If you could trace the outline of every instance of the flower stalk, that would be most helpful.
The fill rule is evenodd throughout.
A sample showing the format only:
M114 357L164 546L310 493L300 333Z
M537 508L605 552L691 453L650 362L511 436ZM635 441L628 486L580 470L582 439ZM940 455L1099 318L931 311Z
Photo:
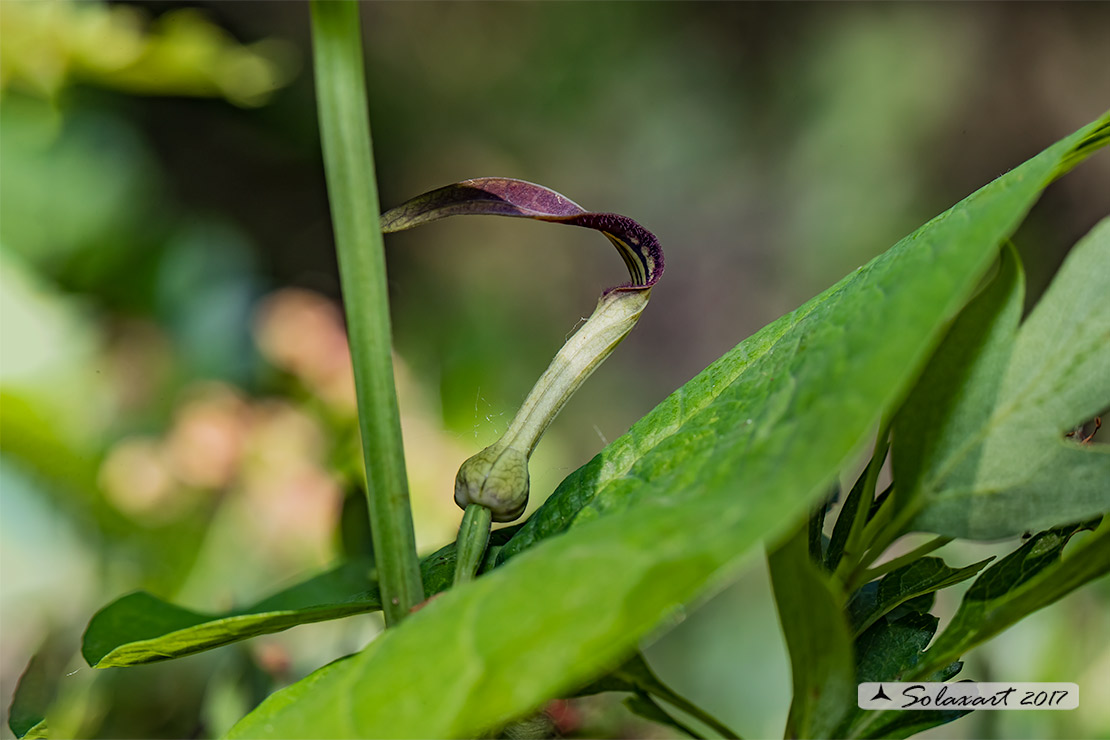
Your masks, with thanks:
M459 585L474 579L481 565L489 540L491 529L491 509L478 504L473 504L466 507L457 538L457 560L453 585Z

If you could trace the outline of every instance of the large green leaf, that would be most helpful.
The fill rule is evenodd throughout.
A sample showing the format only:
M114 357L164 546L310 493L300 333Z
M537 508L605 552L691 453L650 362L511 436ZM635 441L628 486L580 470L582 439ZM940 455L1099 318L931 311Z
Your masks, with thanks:
M849 619L856 636L866 630L881 617L900 605L914 598L940 590L974 577L993 558L988 558L963 568L951 568L940 558L924 557L895 570L878 580L868 584L854 593L847 607Z
M1068 138L974 194L820 296L739 345L637 424L631 432L560 486L550 503L510 541L514 559L466 586L452 590L374 641L363 652L327 666L272 696L231 730L235 737L469 736L510 720L616 666L638 643L678 609L730 574L738 559L764 537L782 533L827 491L838 470L858 453L881 414L903 396L939 338L995 257L998 245L1015 229L1037 196L1073 151L1110 122L1110 116ZM520 553L528 543L570 529L529 552Z
M1017 550L982 573L971 586L951 622L926 653L923 661L907 680L920 680L923 675L939 669L962 656L966 651L999 633L1031 613L1051 604L1085 583L1110 573L1110 518L1106 518L1096 531L1063 558L1061 554L1068 540L1088 525L1079 525L1046 531L1033 536Z
M793 698L787 722L786 736L792 738L817 738L830 736L855 701L855 687L851 635L842 611L843 596L827 572L811 558L808 550L808 526L799 529L790 539L769 554L768 560L779 618L790 656L793 690Z
M714 363L672 395L586 465L568 477L501 552L502 562L542 539L606 511L629 505L643 487L639 479L655 475L662 459L674 460L663 472L681 467L685 480L698 480L724 450L708 422L722 407L743 397L781 391L781 382L772 389L759 387L768 380L758 374L791 371L782 354L807 351L806 345L795 344L807 336L808 328L836 307L843 310L842 293L847 290L853 300L869 301L867 310L858 304L859 320L874 319L898 296L866 290L902 289L870 282L868 273L898 256L907 268L916 259L918 270L927 270L934 250L938 257L950 248L961 252L952 259L968 267L963 276L934 274L923 291L918 308L924 314L937 309L950 281L982 274L986 252L960 248L966 241L1004 240L1020 220L1020 216L1001 229L1000 217L1024 212L1049 180L1075 165L1078 151L1088 155L1108 140L1110 113L1061 143L997 180L906 238L889 252L794 312L769 325ZM766 421L748 414L736 416L748 430L733 430L728 439L743 447L767 431ZM779 413L789 403L786 398L766 399L765 414ZM1110 310L1109 303L1090 301L1079 314ZM943 308L950 319L967 294L959 291L960 298ZM793 378L801 384L809 373ZM1018 203L1026 205L1013 211L1006 211ZM1090 296L1091 288L1085 287L1081 295ZM1110 263L1104 259L1103 275ZM1101 409L1090 410L1086 419Z
M1041 301L1019 330L1023 291L1020 270L1011 257L1004 262L1001 274L956 322L901 413L895 431L895 475L915 503L924 507L913 527L950 536L987 539L1014 535L1110 512L1110 447L1080 444L1065 438L1065 432L1110 406L1110 300L1110 219L1103 221L1074 248Z

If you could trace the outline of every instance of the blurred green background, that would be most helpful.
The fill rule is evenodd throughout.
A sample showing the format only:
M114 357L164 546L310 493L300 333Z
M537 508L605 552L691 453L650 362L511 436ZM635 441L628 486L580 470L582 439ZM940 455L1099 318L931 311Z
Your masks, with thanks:
M88 617L111 599L139 587L195 609L228 610L322 569L338 557L337 519L345 496L360 496L353 395L316 126L306 6L300 2L71 3L0 2L0 504L0 701L6 709L19 676L35 653L59 681L51 732L86 737L207 737L219 734L267 693L364 644L381 626L376 615L309 626L166 664L95 672L76 652ZM503 175L540 182L595 210L627 213L655 232L666 248L668 272L636 331L565 409L533 458L533 508L564 477L695 373L751 332L824 288L963 196L1100 114L1110 101L1110 4L435 3L365 3L363 11L371 116L383 207L465 177ZM400 399L419 545L426 552L451 539L461 514L450 498L460 461L497 437L528 389L603 288L623 280L621 263L596 234L502 219L461 219L390 237L387 244ZM755 558L737 582L701 605L647 650L660 675L748 737L780 736L789 699L789 674L762 561ZM969 656L965 675L982 679L1078 681L1083 705L1075 712L981 713L930 733L936 737L1110 737L1110 585L1103 581L1046 610ZM1035 300L1072 243L1106 214L1110 159L1102 155L1052 187L1017 237ZM604 697L563 708L559 728L566 734L599 737L666 736ZM1014 545L949 546L958 564ZM940 609L950 616L956 597L942 595Z

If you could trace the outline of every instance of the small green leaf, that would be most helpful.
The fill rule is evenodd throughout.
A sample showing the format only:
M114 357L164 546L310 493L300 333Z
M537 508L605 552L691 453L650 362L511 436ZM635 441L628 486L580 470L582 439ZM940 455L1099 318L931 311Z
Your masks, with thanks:
M19 740L44 740L49 738L49 730L46 720L42 719L22 732L22 734L16 733L15 737Z
M1082 585L1110 572L1110 518L1063 559L1061 553L1070 538L1091 525L1079 525L1051 530L1034 535L1018 549L982 573L969 589L951 622L926 654L922 665L908 680L920 680L921 674L933 672L961 657L970 649L999 633L1031 613L1051 604Z
M830 540L825 560L825 568L831 572L835 572L840 564L849 535L862 501L867 482L869 469L875 463L871 461L860 474L845 500L837 517ZM863 505L871 506L869 502Z
M855 644L857 682L890 681L899 681L920 662L920 657L937 630L939 619L931 614L914 612L895 619L887 618L873 625L857 638ZM959 663L944 668L941 675L929 677L938 681L950 679L959 669Z
M790 656L793 685L793 698L787 723L787 738L810 738L830 736L845 714L856 703L851 638L841 608L843 599L828 573L815 564L809 556L807 527L799 530L785 543L769 554L769 565L779 618Z
M939 620L933 615L921 613L909 613L898 619L883 618L857 638L855 646L856 658L856 682L896 682L904 680L905 676L919 664L923 651L936 632ZM948 723L965 715L971 711L908 711L890 712L861 710L854 706L849 716L833 736L853 738L903 738L932 727ZM963 664L955 663L924 680L947 681L958 673Z
M136 665L182 657L260 635L281 631L297 625L340 618L382 609L377 586L370 578L372 567L367 560L358 560L338 566L332 570L282 591L246 609L219 615L201 613L168 603L146 592L138 592L122 597L103 608L92 618L83 638L82 654L92 667L106 667ZM451 543L423 559L419 564L427 598L451 587L456 561L455 543ZM506 527L493 532L481 571L492 568L499 550L519 527Z
M887 621L896 621L910 614L926 614L930 612L935 602L935 592L930 592L917 597L912 598L904 602L890 611L885 617Z
M165 602L145 592L132 593L113 602L95 614L84 634L82 653L89 665L99 668L145 664L189 655L252 637L284 630L297 625L379 610L381 605L376 584L369 580L369 567L363 562L341 566L272 596L247 609L222 615L200 613Z
M951 568L940 558L924 557L898 569L856 591L849 602L847 609L850 622L855 635L859 635L892 609L909 600L956 584L973 577L994 558L988 558L963 568Z
M806 305L745 341L676 393L589 464L571 476L501 551L499 560L513 559L482 577L449 592L375 640L359 654L331 664L270 697L231 730L231 737L469 737L532 711L617 665L679 608L733 573L740 558L762 539L776 536L801 518L861 449L881 416L902 399L938 341L994 259L999 245L1012 233L1064 159L1097 127L1110 125L1108 117L1057 144L966 199ZM523 551L545 537L542 546Z
M834 486L832 491L826 499L814 506L809 518L808 529L808 546L811 559L815 562L824 562L826 549L830 544L829 539L824 536L823 531L824 522L830 508L839 496L839 486Z
M49 736L49 730L45 719L30 728L23 734L16 737L22 740L46 740Z
M56 697L58 681L64 668L65 660L57 646L49 641L30 660L19 680L14 692L9 712L8 725L16 738L30 740L47 737L47 714Z
M1020 269L1013 255L1004 260L999 276L959 318L905 406L896 429L895 474L924 508L912 526L948 536L989 539L1015 535L1110 512L1110 448L1103 445L1081 445L1065 438L1065 432L1110 406L1110 303L1110 222L1107 218L1075 246L1043 298L1018 330L1023 290Z

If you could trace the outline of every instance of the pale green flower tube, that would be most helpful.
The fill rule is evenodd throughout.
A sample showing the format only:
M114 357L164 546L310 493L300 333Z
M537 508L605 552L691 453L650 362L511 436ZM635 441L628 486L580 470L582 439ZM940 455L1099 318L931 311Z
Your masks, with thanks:
M544 432L569 399L635 326L650 297L650 289L633 292L612 292L602 297L592 315L561 349L528 395L503 436L496 442L464 462L456 476L455 502L464 509L471 504L478 504L491 509L494 521L507 522L517 519L525 510L529 494L528 460Z
M589 212L558 193L531 183L501 177L465 181L421 195L382 215L381 224L386 233L407 229L452 215L477 214L514 216L590 228L602 232L618 250L630 273L631 282L605 291L586 323L565 343L524 401L502 438L463 463L457 475L454 494L456 502L466 513L459 533L456 584L470 580L479 568L488 538L490 521L511 522L523 514L529 498L528 461L545 430L574 393L636 325L664 268L662 249L654 235L629 218L615 214Z

